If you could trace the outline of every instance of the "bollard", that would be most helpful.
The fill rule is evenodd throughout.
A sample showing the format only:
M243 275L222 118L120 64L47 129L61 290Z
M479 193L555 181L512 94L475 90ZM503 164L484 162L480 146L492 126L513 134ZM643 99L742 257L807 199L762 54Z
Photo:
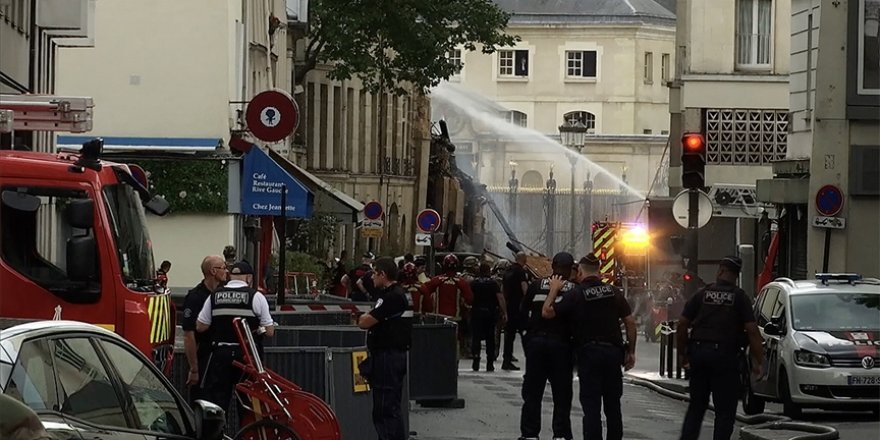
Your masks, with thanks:
M665 364L666 344L667 342L666 335L661 332L660 337L660 345L659 368L659 375L663 378L665 371Z

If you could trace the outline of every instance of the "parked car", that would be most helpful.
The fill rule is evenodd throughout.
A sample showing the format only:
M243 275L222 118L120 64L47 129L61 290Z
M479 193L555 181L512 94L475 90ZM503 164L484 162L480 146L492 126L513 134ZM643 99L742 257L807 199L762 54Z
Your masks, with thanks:
M847 409L870 409L876 414L880 405L880 280L863 278L854 274L816 274L817 280L798 281L782 278L768 284L762 289L755 304L755 314L760 331L764 339L764 354L765 362L762 375L757 378L753 377L744 391L743 407L747 414L763 412L765 400L782 402L784 414L791 417L799 417L802 408Z
M221 407L199 400L193 410L155 366L131 344L116 334L94 325L70 321L39 321L16 326L0 331L0 392L19 400L36 412L47 431L59 440L103 439L124 440L176 439L214 440L223 439L225 415Z

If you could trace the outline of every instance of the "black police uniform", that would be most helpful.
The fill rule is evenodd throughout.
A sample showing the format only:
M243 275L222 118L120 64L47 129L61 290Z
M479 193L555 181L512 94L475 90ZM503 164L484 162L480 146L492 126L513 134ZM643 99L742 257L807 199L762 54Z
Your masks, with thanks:
M238 340L233 323L234 318L242 318L247 321L252 331L256 332L259 326L259 319L253 309L254 300L257 291L247 286L234 288L222 287L211 296L211 350L202 382L202 395L204 399L224 408L228 408L235 385L241 381L243 373L233 365L233 361L243 361L243 352Z
M602 282L598 277L588 277L579 285L581 295L575 295L576 300L569 305L574 309L570 321L574 339L578 376L580 385L579 396L584 413L583 420L584 440L603 439L601 412L604 407L607 429L607 440L621 440L623 436L623 425L620 399L623 391L622 373L625 351L620 326L620 320L632 314L630 306L618 288ZM563 301L557 308L557 313L566 313L562 309L570 304Z
M504 330L503 353L503 361L508 364L514 360L513 347L516 334L522 332L525 323L520 322L521 315L520 311L523 297L521 282L528 282L528 275L523 266L515 262L503 277L502 283L506 301L508 320Z
M373 405L372 418L379 440L405 440L407 436L401 411L403 383L407 370L407 352L411 345L412 319L413 313L402 287L396 283L383 291L374 308L370 313L378 322L368 330L367 343L369 354L369 365L366 371L362 371L372 387Z
M526 324L526 331L524 337L526 364L522 391L523 403L520 424L522 438L538 438L541 426L541 408L546 382L550 382L553 400L552 430L554 438L572 439L572 433L570 416L573 391L571 333L566 321L560 318L546 319L542 317L542 307L550 291L550 279L542 279L531 283L521 305L526 315L522 317ZM572 301L578 290L574 283L565 281L556 302Z
M490 277L479 277L470 282L473 295L473 302L471 314L471 330L472 334L471 349L474 371L478 371L481 349L481 341L486 340L487 371L494 371L494 356L496 352L495 329L498 318L499 304L497 295L501 290L497 282Z
M196 328L198 315L206 302L211 296L212 291L206 287L203 282L201 282L188 292L184 300L183 309L183 315L181 323L182 330L195 332L195 339L197 347L197 363L199 374L199 383L189 387L189 399L190 403L202 398L200 385L205 369L207 360L211 351L211 342L210 329L205 332L197 332Z
M696 293L686 304L681 315L692 323L687 352L690 364L689 379L690 400L681 435L682 440L698 439L704 415L708 407L710 394L715 407L714 440L729 439L734 429L739 384L738 355L745 324L755 320L749 299L743 290L731 283L719 280Z

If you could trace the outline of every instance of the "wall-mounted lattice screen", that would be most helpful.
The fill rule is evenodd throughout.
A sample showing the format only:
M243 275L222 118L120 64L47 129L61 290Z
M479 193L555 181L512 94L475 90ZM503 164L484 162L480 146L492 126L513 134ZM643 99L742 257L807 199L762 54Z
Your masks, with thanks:
M742 165L769 165L772 161L785 159L787 149L788 117L787 111L769 110L705 109L705 121L707 149L707 164Z

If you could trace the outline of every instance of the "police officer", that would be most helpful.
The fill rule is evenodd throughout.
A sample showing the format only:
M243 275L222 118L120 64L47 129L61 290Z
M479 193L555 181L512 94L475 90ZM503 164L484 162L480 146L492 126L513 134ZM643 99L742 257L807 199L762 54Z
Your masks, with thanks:
M522 300L528 288L528 275L524 267L528 260L524 253L520 252L516 254L515 261L505 273L502 283L503 292L508 310L508 321L504 330L503 360L502 365L502 370L517 371L521 369L513 363L518 361L513 354L515 337L517 333L521 333L525 324L520 322Z
M243 362L243 353L233 323L234 318L242 318L246 320L255 336L262 333L267 337L274 336L274 322L270 314L268 303L264 295L250 286L253 270L247 262L242 261L232 265L230 271L230 281L211 295L210 299L206 301L198 317L197 330L202 333L211 328L211 351L205 369L201 386L203 399L226 409L229 405L235 385L241 381L242 373L232 363L237 360Z
M572 364L571 333L566 321L560 317L544 318L542 311L550 290L551 278L544 278L531 283L523 300L522 306L525 316L520 317L525 323L526 330L524 335L526 364L522 390L523 404L520 424L521 440L537 439L540 432L542 400L546 383L549 379L553 398L552 430L554 439L573 439L570 418L572 395ZM570 253L562 252L555 255L551 264L553 275L563 279L558 298L560 302L576 294L578 289L574 283L569 282L574 264L574 259Z
M402 287L397 283L398 267L391 258L382 258L376 261L373 277L374 285L381 290L373 310L359 317L358 326L368 330L367 341L369 366L365 369L363 365L361 371L366 377L372 387L373 405L372 418L379 440L405 440L407 435L401 413L402 390L407 368L407 352L411 345L412 319L413 314Z
M558 313L566 318L573 330L578 376L580 385L579 396L584 413L583 428L585 440L603 440L601 411L604 407L608 440L621 440L623 436L623 425L620 399L623 391L621 364L627 370L631 369L635 362L636 324L629 305L623 294L615 287L602 281L599 274L599 260L591 253L579 261L580 295L573 295L573 301L556 301L557 294L566 284L555 276L551 283L551 290L544 305L545 316L552 317ZM621 319L625 325L628 344L624 344L620 329Z
M187 293L183 305L183 315L181 323L184 334L184 347L189 369L186 383L189 387L189 398L191 403L201 398L201 390L199 386L204 368L211 351L211 336L206 332L197 332L197 318L205 303L216 289L225 284L228 277L227 266L223 257L218 255L211 255L204 258L201 264L202 281Z
M716 283L707 286L698 292L686 303L677 327L677 347L682 365L689 369L690 401L682 429L681 440L698 440L704 415L709 403L710 393L715 407L714 440L729 440L734 428L740 378L737 357L744 332L747 334L753 359L752 374L759 375L763 361L762 339L756 325L749 298L736 284L743 262L737 257L725 257L719 265Z

